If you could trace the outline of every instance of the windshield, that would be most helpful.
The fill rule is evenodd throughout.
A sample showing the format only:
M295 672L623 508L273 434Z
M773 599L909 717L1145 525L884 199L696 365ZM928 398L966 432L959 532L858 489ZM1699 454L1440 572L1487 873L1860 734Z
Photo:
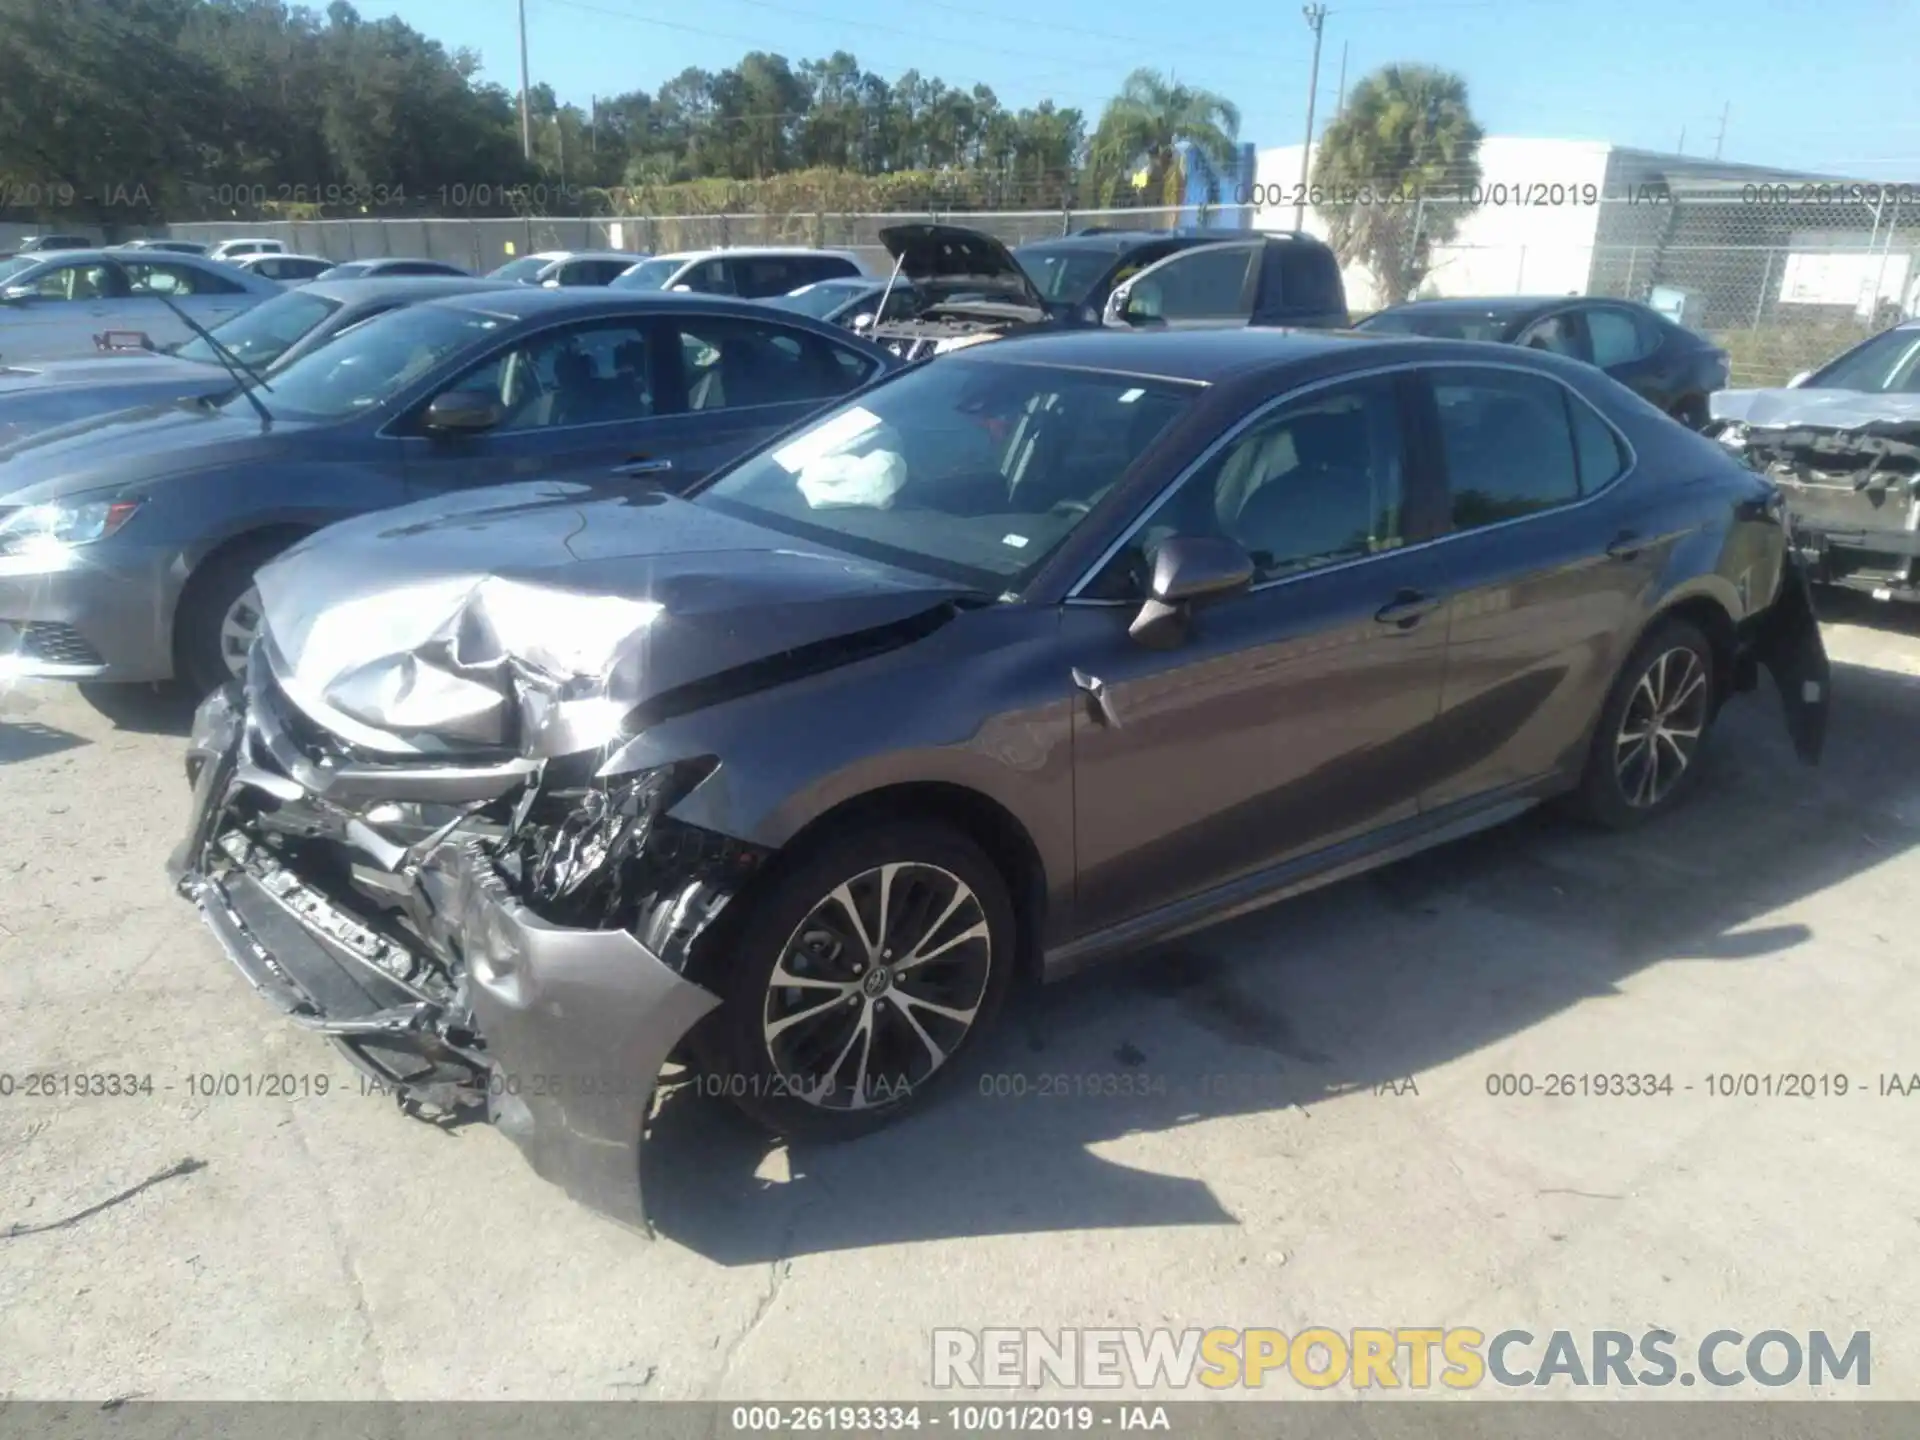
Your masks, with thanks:
M1885 332L1844 354L1808 379L1801 388L1836 389L1872 393L1920 393L1920 329L1904 328Z
M527 256L507 263L489 273L489 278L515 282L533 281L541 272L554 262L551 256Z
M340 307L340 303L302 291L290 291L251 308L214 327L209 332L245 366L258 372L277 362L282 355ZM221 364L216 348L204 337L195 337L171 350L179 358L206 364Z
M771 298L768 302L781 308L824 319L864 294L867 287L856 285L841 285L829 283L819 283L802 287L788 294Z
M383 314L354 327L288 365L272 382L271 406L276 416L310 420L341 420L384 403L458 352L470 349L509 323L500 317L425 304ZM220 402L227 408L246 403L238 393Z
M1191 403L1201 387L1081 370L949 358L911 370L829 413L776 448L754 455L697 496L695 503L870 558L951 577L996 592L1015 590L1050 556L1146 448Z
M5 283L41 262L39 257L18 257L0 262L0 283Z
M1089 300L1095 287L1113 266L1115 255L1110 251L1074 246L1026 245L1012 251L1014 257L1044 299L1077 306Z
M660 258L640 263L611 282L612 286L623 289L656 290L663 288L670 279L683 268L686 262L680 259Z
M1504 337L1511 323L1510 317L1486 312L1387 310L1367 318L1354 327L1362 331L1475 341L1498 342Z
M317 278L326 279L341 279L354 278L367 274L371 268L371 262L347 262L332 267L320 273Z

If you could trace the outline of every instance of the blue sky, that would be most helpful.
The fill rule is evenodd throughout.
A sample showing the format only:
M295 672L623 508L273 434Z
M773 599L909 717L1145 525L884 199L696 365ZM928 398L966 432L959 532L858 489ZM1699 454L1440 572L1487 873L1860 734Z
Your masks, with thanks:
M1345 6L1331 0L1321 64L1320 116L1336 101L1344 45L1348 81L1391 60L1441 64L1465 74L1476 113L1490 134L1600 140L1669 152L1684 133L1687 154L1711 154L1723 104L1730 105L1722 154L1728 160L1920 182L1920 112L1912 104L1914 55L1920 52L1920 7L1911 0L1362 0ZM1145 63L1226 95L1243 109L1242 137L1265 146L1297 142L1303 129L1312 37L1298 5L1235 0L1175 9L1162 0L1051 0L1045 7L1000 0L526 0L532 76L574 103L658 83L690 65L717 70L757 47L801 60L845 49L889 79L912 67L956 85L985 83L1014 108L1047 99L1085 109L1091 120L1130 69ZM478 49L491 79L518 86L516 0L361 0L363 15L397 15L446 44Z

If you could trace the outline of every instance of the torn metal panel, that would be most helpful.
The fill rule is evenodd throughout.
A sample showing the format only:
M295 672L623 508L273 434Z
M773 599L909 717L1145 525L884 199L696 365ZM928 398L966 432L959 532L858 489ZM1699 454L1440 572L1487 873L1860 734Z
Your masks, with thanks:
M361 1072L412 1110L483 1110L520 1144L537 1170L595 1209L644 1228L637 1157L660 1067L717 997L683 976L694 944L765 857L760 849L671 819L664 811L713 771L712 761L659 766L639 775L544 791L547 769L521 770L494 795L460 807L403 798L422 781L419 763L347 766L301 754L296 736L259 712L274 703L263 647L256 650L247 687L221 690L200 708L188 747L196 795L187 837L169 862L177 883L246 981L289 1018L333 1042ZM312 787L280 767L289 746ZM358 774L344 801L332 779Z
M1730 392L1712 397L1714 437L1777 485L1786 499L1793 534L1817 581L1863 590L1883 599L1920 597L1920 395L1792 389L1777 391Z

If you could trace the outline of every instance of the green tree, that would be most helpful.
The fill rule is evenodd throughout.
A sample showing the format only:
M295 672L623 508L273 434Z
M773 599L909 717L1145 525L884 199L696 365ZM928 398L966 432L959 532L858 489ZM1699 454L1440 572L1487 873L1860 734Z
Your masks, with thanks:
M1106 105L1092 141L1090 159L1103 194L1115 198L1143 168L1146 180L1136 188L1152 203L1169 203L1178 177L1178 144L1186 142L1220 164L1230 163L1240 124L1240 112L1233 103L1212 92L1172 81L1152 69L1140 68L1128 75L1118 95Z
M1362 263L1376 280L1382 304L1398 303L1413 295L1430 270L1433 248L1452 239L1471 207L1456 198L1480 180L1478 152L1484 132L1471 113L1465 79L1456 73L1428 66L1393 64L1360 79L1319 141L1312 179L1324 191L1347 192L1370 189L1376 202L1333 207L1327 212L1330 242L1345 264ZM1406 203L1383 203L1386 194Z

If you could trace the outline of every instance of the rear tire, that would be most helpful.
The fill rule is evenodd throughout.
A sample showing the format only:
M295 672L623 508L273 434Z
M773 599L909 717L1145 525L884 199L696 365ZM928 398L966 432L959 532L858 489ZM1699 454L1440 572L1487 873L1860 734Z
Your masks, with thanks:
M1575 811L1592 823L1614 831L1635 828L1679 805L1697 782L1699 765L1716 712L1723 678L1717 675L1713 647L1701 629L1684 619L1671 617L1656 622L1634 649L1616 679L1598 720L1580 786L1572 798Z
M244 672L247 645L258 630L260 617L254 579L257 570L293 542L290 538L246 543L213 558L194 573L181 600L175 623L176 674L195 702Z
M724 1003L692 1037L703 1090L729 1098L759 1124L779 1135L831 1141L866 1134L907 1112L955 1073L959 1056L990 1026L1007 992L1016 963L1017 925L1005 878L975 843L947 824L902 820L830 836L750 899L744 916L725 917L702 969L710 971Z

